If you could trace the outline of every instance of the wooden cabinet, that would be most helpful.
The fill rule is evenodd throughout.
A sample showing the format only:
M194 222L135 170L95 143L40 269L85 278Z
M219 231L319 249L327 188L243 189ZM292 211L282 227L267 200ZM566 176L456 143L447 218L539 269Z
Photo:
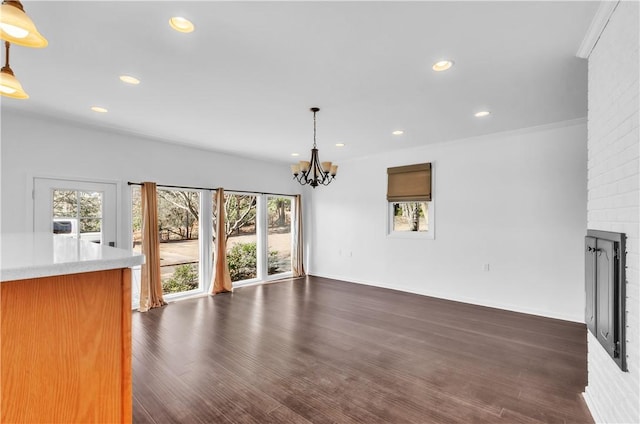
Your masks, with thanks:
M124 268L4 282L0 284L1 308L1 422L6 423L130 423L132 418L131 351L131 304L130 269Z

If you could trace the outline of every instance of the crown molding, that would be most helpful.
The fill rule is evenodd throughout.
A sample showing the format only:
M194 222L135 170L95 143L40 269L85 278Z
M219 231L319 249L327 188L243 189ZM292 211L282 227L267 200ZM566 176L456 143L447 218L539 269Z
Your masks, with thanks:
M597 10L578 50L576 56L581 58L588 59L591 53L618 4L620 0L604 0L600 2L598 10Z

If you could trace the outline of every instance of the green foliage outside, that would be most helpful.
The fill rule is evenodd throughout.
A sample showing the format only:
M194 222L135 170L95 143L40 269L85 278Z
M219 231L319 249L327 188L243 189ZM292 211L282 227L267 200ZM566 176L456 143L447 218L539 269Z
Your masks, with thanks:
M238 281L247 279L256 278L257 262L257 247L256 243L237 243L226 253L232 281ZM198 268L197 264L186 264L177 266L172 277L167 279L162 282L163 290L164 294L181 292L196 289L198 286ZM278 251L270 250L268 257L268 271L270 275L276 273L281 272L282 260L279 256Z
M192 290L198 288L198 269L197 264L186 264L177 266L172 277L163 281L162 283L163 289L163 293L174 293Z
M101 193L95 192L88 192L73 190L54 190L53 195L53 208L54 218L58 218L79 219L79 227L80 233L93 232L101 232L102 197Z
M227 259L232 281L238 281L257 277L257 246L255 242L250 243L239 243L234 245L227 253ZM278 251L270 250L268 254L268 270L269 274L277 273L280 266L280 261L278 255Z

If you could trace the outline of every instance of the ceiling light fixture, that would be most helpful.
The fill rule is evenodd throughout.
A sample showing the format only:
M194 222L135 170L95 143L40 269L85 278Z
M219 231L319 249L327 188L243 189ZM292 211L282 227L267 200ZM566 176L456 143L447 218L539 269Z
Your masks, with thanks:
M42 48L47 46L48 42L38 31L34 23L26 14L20 1L10 0L4 0L0 8L0 38L13 44L27 47Z
M4 66L0 70L0 95L17 99L26 99L30 97L24 90L22 86L15 76L9 65L9 53L10 43L5 40L5 53L6 61Z
M314 107L310 109L313 113L314 132L313 133L313 147L311 151L311 157L310 161L301 161L297 164L291 165L291 170L296 181L303 185L310 185L313 189L319 185L328 185L334 180L337 173L338 166L331 163L333 162L319 162L318 151L316 144L316 113L321 109Z
M295 157L299 156L299 153L291 153L291 156Z
M189 33L194 31L195 27L193 23L187 19L182 17L172 17L169 21L169 25L175 30L179 32L185 33Z
M91 106L91 110L95 112L102 113L107 113L108 111L109 110L103 107L97 106L93 106L92 108Z
M484 110L485 111L480 111L474 114L475 117L485 117L490 115L491 113L490 111Z
M122 75L118 77L121 81L127 84L134 85L138 85L140 82L140 80L132 76L128 75Z
M391 133L394 135L403 135L404 133L404 131L402 130L396 130Z
M335 146L338 147L343 147L346 145L343 143L336 143Z
M432 66L433 70L437 72L445 71L449 69L453 66L454 62L450 60L441 60L437 62Z

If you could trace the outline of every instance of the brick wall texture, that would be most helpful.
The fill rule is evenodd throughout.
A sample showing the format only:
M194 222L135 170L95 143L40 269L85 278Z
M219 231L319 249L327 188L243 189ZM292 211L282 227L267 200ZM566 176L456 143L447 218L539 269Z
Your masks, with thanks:
M588 228L625 233L627 237L626 272L626 314L627 326L626 331L628 372L622 372L590 333L588 341L588 385L585 391L585 398L597 423L640 423L640 229L640 171L639 94L639 1L620 1L588 59Z

